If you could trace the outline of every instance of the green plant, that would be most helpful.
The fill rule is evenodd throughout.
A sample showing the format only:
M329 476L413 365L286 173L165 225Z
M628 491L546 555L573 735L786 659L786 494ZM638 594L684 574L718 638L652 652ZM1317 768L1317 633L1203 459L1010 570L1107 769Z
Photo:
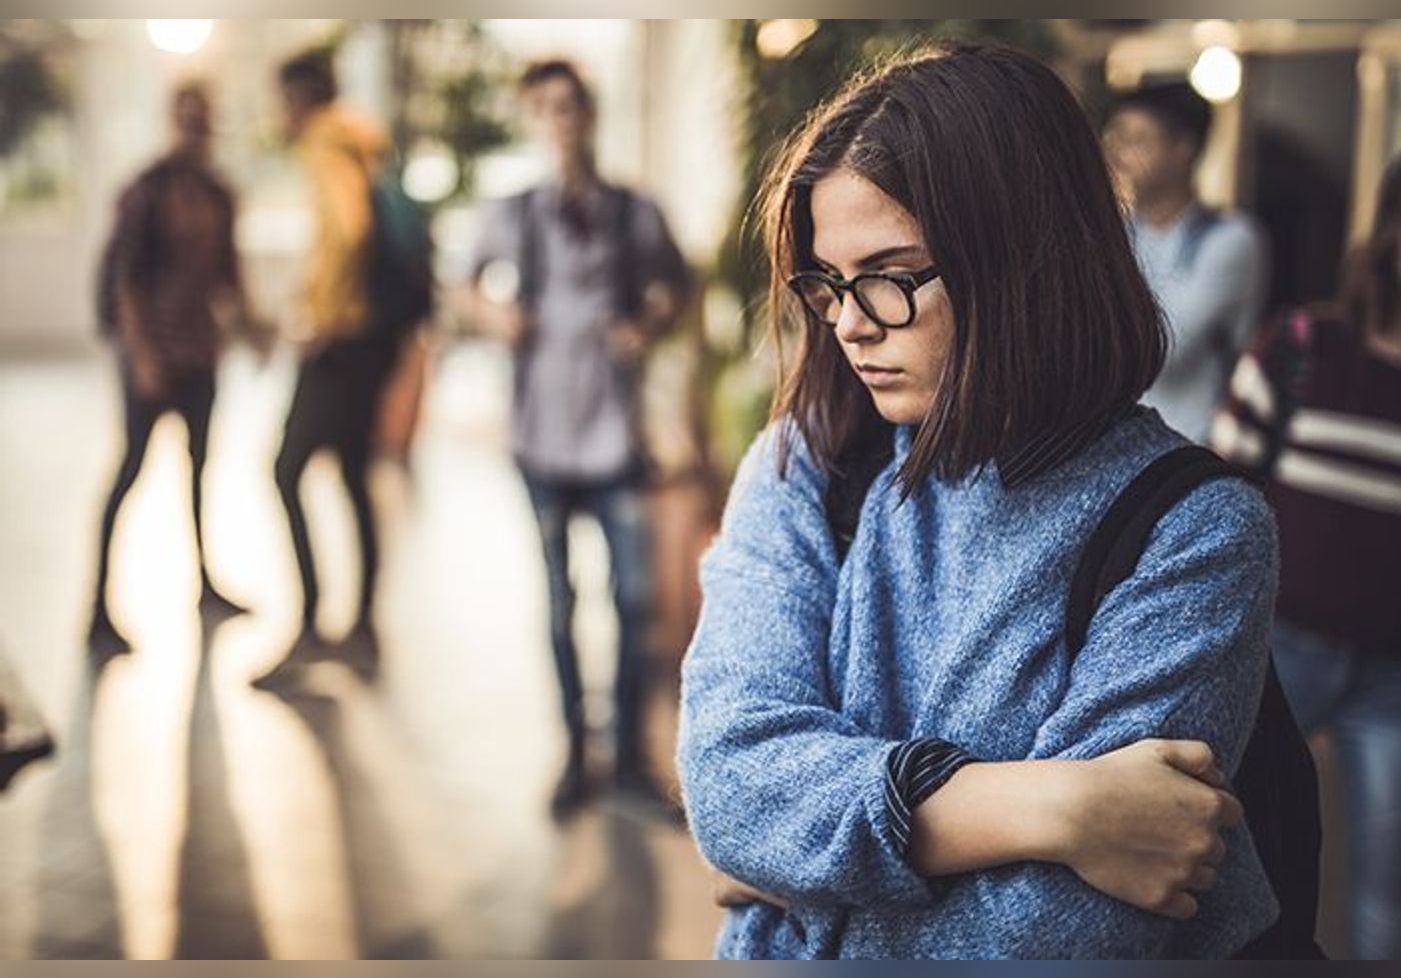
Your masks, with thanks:
M407 148L422 140L445 147L452 154L458 173L457 184L445 200L473 192L476 162L483 155L510 142L513 135L503 106L510 68L507 59L475 21L387 21L392 38L392 65L396 112L392 124L397 145Z
M47 117L64 111L67 105L67 94L64 86L41 50L21 46L6 41L0 44L0 159L15 151L35 127Z

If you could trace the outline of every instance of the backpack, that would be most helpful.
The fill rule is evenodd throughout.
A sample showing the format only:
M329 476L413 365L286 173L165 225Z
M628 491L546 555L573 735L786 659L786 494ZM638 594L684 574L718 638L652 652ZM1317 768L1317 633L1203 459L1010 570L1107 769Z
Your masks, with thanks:
M1275 923L1234 956L1241 959L1321 959L1324 955L1314 939L1318 903L1321 830L1317 777L1311 753L1286 700L1271 659L1268 667L1260 708L1233 785L1245 811L1247 825L1281 910ZM1241 478L1242 473L1207 449L1193 445L1172 450L1149 464L1117 497L1089 537L1075 571L1066 604L1065 637L1072 658L1084 646L1094 611L1113 588L1131 576L1154 527L1165 514L1197 486L1218 478ZM854 536L864 497L876 475L892 457L893 445L885 442L852 457L832 473L826 496L826 511L839 559L844 559Z
M435 303L433 263L434 248L426 216L420 206L404 193L397 168L386 166L370 184L372 221L368 265L368 290L372 331L398 337L432 315Z
M1189 217L1175 261L1175 265L1179 271L1189 271L1195 264L1199 250L1208 234L1221 222L1223 215L1220 210L1199 205Z

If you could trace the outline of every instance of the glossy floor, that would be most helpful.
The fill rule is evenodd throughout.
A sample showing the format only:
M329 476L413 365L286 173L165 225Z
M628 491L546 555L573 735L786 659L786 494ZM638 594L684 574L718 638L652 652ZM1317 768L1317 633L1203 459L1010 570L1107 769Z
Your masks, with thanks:
M205 486L211 562L218 583L255 613L216 623L199 618L183 428L173 416L158 425L143 472L120 518L113 554L112 611L137 648L95 676L85 667L82 640L90 597L97 520L119 448L119 406L111 365L95 356L0 363L0 646L61 739L59 757L24 772L0 799L0 957L316 957L396 956L705 957L720 916L708 901L708 880L685 833L607 798L565 826L551 822L545 805L563 749L547 643L543 574L527 500L501 446L504 371L492 356L466 351L450 356L431 395L412 482L393 469L376 471L374 489L383 518L384 560L379 619L384 648L381 677L369 685L338 663L316 665L295 697L253 691L246 681L281 655L297 614L290 548L269 475L292 366L232 357L222 375ZM326 585L325 630L347 627L356 574L349 511L331 463L312 466L304 486ZM606 596L606 556L594 527L575 527L581 644L596 726L606 726L614 624ZM666 777L675 707L664 681L651 716L655 754Z

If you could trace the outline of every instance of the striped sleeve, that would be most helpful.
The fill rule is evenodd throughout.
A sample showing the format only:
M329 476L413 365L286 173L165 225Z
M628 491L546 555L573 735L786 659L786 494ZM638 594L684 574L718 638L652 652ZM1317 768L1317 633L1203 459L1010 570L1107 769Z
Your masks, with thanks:
M1225 458L1247 470L1264 474L1272 468L1279 450L1284 425L1292 411L1313 321L1307 312L1300 310L1270 322L1263 328L1252 347L1239 358L1230 380L1225 404L1214 420L1210 434L1210 446Z
M977 759L957 745L935 738L923 738L903 743L889 753L886 766L885 797L889 828L895 848L908 859L913 811L945 784L960 768Z

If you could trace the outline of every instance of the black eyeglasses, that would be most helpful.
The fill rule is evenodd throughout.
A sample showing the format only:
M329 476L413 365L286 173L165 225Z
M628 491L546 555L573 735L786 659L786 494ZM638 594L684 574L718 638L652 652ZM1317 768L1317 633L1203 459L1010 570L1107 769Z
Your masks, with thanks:
M940 276L934 265L915 272L872 272L859 274L850 279L842 279L819 270L803 271L792 276L787 283L811 314L826 325L835 326L838 322L845 293L849 291L855 296L858 305L868 318L884 328L898 328L910 325L916 316L915 290Z

